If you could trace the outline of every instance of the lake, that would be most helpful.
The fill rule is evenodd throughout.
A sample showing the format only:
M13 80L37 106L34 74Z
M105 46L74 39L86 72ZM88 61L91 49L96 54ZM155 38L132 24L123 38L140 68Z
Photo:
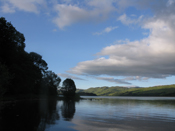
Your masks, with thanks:
M66 131L128 131L175 131L175 97L110 97L88 96L81 96L84 98L89 98L86 100L81 100L77 102L69 100L65 101L51 100L34 100L13 102L0 105L0 131L50 131L58 131L56 130Z

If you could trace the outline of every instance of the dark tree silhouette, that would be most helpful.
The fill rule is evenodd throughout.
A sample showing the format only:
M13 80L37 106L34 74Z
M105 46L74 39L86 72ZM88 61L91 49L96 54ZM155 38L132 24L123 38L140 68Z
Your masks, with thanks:
M74 96L75 94L76 88L75 84L73 80L69 78L68 77L65 81L64 79L61 90L62 91L64 96Z
M0 61L1 65L5 65L10 75L11 74L12 75L11 84L8 85L8 87L6 87L7 92L5 93L14 94L28 92L30 92L29 86L32 86L32 83L35 83L31 80L33 79L28 79L30 75L31 75L29 71L30 69L30 65L33 65L32 61L31 61L29 56L27 52L25 52L24 47L25 49L25 45L24 41L25 41L24 35L19 32L15 29L11 23L6 21L5 18L1 17L0 20Z
M51 71L47 71L48 67L47 68L47 63L43 60L41 55L34 52L29 53L24 50L25 46L25 40L24 35L15 29L11 23L6 21L5 18L1 17L0 20L0 96L4 95L8 96L8 95L12 96L13 95L18 96L22 94L22 95L31 94L39 95L41 93L47 95L52 95L56 96L57 94L57 88L61 80L56 74Z
M34 52L31 52L29 53L32 60L35 66L38 67L40 71L44 74L47 69L48 69L47 64L42 58L42 56Z
M30 94L34 93L38 95L43 75L46 70L47 70L47 63L42 59L41 55L38 54L33 52L29 53L28 53L24 50L25 46L25 40L24 35L15 29L11 23L6 21L5 18L1 17L0 20L0 72L1 70L0 75L1 78L3 73L4 75L3 79L0 79L0 95L4 94L5 95L13 95L26 94Z
M41 89L42 94L52 95L53 96L57 96L58 92L57 94L57 89L61 81L60 77L58 77L55 73L51 71L47 71L44 75L43 77L42 84L42 91Z
M0 62L0 96L4 96L2 95L5 94L7 90L7 87L10 79L10 75L6 66L1 64Z

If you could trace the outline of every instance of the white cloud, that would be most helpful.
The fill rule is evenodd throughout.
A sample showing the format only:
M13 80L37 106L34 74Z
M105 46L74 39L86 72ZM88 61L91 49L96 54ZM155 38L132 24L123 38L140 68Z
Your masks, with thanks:
M136 24L140 22L141 22L141 21L143 17L143 15L139 16L139 18L138 19L134 19L130 18L125 14L124 14L120 16L117 20L122 22L123 24L128 25L132 24Z
M88 22L96 22L104 20L108 18L111 12L115 10L116 9L112 6L112 2L107 0L100 1L98 0L90 0L85 2L86 6L85 8L81 8L81 5L77 4L56 4L54 8L54 9L58 14L58 16L54 18L53 22L60 28L62 29L66 26L68 26L74 23L81 22L85 23Z
M94 35L101 35L105 33L108 33L118 28L118 26L113 26L115 27L109 26L111 27L106 27L103 31L99 32L96 32L92 34Z
M84 79L74 76L67 74L63 73L59 73L56 75L66 78L68 78L80 80L84 80Z
M175 18L175 5L174 3L167 7L165 2L164 5L160 4L162 8L158 8L154 9L155 15L151 18L144 19L144 21L139 21L142 28L150 30L148 37L140 40L132 41L126 40L116 41L112 46L108 46L103 49L98 53L99 59L90 60L81 62L77 64L78 65L67 72L76 74L89 75L93 75L97 76L98 75L119 76L130 77L132 76L139 80L139 79L146 80L150 78L165 78L169 76L175 75L175 22L174 24ZM119 17L123 24L134 24L138 23L138 20L133 20L129 19L126 15L121 16L123 17ZM105 58L104 56L108 56L110 58ZM135 77L138 76L138 78Z
M9 13L14 13L15 11L16 10L12 7L10 7L10 5L6 3L2 6L1 7L2 12Z
M28 12L38 13L40 12L38 8L38 5L46 5L46 4L45 0L7 0L2 2L5 3L1 6L2 10L2 12L7 13L11 13L16 11L16 9Z
M113 82L119 84L131 84L131 83L124 81L126 80L117 79L110 77L96 77L96 79L100 80L104 80L109 82Z
M128 81L135 80L140 80L141 81L150 79L148 78L150 77L146 77L136 76L130 76L132 77L127 77L122 80Z
M60 28L62 28L66 26L71 25L71 24L76 22L80 20L85 20L87 15L88 15L88 12L87 11L76 6L68 5L61 4L57 4L55 7L55 10L58 11L58 17L57 17L52 21Z
M175 1L173 0L168 0L167 5L167 6L171 6Z

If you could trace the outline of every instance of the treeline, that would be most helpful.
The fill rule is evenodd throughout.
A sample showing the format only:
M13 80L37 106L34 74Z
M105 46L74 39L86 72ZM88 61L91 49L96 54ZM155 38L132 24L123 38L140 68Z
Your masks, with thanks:
M57 88L61 80L54 72L50 71L48 71L47 62L43 59L41 55L35 52L31 52L29 53L25 51L25 39L24 35L15 29L11 23L6 21L5 18L1 17L0 20L0 96L15 96L23 94L24 95L31 94L40 95L38 94L56 96L57 94Z
M119 86L113 87L102 87L90 88L85 90L79 89L77 89L77 92L93 93L99 96L175 96L175 85L165 85L163 86L159 86L143 88L137 88L139 87L134 88L118 87Z

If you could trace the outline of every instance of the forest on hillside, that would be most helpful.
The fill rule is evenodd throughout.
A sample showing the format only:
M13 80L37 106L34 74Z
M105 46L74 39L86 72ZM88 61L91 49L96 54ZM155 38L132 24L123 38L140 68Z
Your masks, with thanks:
M138 88L139 87L134 88L118 87L120 86L112 87L98 87L90 88L85 90L81 89L77 89L77 93L78 93L82 94L83 92L86 93L92 93L99 96L175 96L175 86L174 84L172 85L155 86L154 87Z

